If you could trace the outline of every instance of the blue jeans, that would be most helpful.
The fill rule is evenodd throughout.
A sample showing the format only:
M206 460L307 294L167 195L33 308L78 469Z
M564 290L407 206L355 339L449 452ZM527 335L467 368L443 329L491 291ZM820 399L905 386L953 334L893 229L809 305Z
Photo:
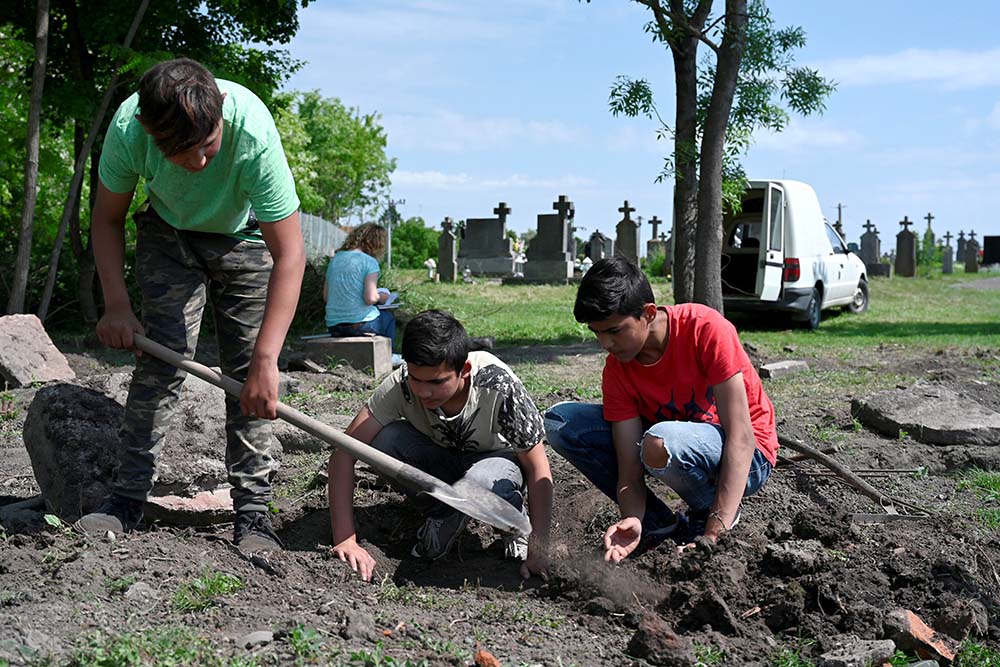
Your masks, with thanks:
M466 452L442 447L404 420L398 420L385 425L371 442L372 447L438 478L449 485L463 478L493 492L520 511L525 511L523 474L511 448L487 452ZM443 516L455 511L449 506L428 497L418 497L418 508L432 516ZM409 494L413 490L403 488Z
M719 469L725 442L725 434L721 426L700 422L664 421L652 425L645 433L662 438L669 458L663 468L652 468L643 461L646 473L662 480L680 496L692 511L701 512L710 509L715 498ZM571 463L605 495L617 503L618 463L612 437L611 423L604 419L602 405L571 402L564 402L554 406L545 413L546 438L550 446ZM644 531L670 525L674 520L672 511L647 488L646 512L642 522ZM772 467L759 449L755 449L744 496L755 494L768 479Z
M344 323L327 327L331 337L348 337L362 335L369 333L389 338L394 343L396 324L395 318L390 310L379 310L379 315L376 319L360 323Z

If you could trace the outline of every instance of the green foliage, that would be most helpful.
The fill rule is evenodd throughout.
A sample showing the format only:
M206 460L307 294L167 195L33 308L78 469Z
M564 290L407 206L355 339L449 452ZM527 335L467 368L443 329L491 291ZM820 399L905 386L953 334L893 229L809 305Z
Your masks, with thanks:
M0 392L0 422L15 420L19 414L19 410L14 407L14 396L12 392L8 391Z
M426 226L424 220L420 217L411 217L393 229L392 236L392 263L394 268L405 269L420 269L428 258L433 258L437 262L439 231Z
M666 258L663 252L655 252L653 255L647 258L643 267L644 273L651 279L661 277L664 275L664 266Z
M60 663L69 667L257 667L256 659L240 657L225 660L209 641L186 628L165 628L113 636L98 632L87 636L78 641L68 661Z
M970 641L963 645L959 653L953 663L953 667L1000 667L1000 650L983 645L975 642Z
M971 489L975 490L983 497L991 501L1000 502L1000 472L986 470L977 468L974 468L962 474L960 481L958 485L958 490L966 490Z
M316 629L307 627L299 624L287 635L287 642L291 647L298 661L312 660L319 656L323 644L319 633Z
M801 655L799 650L784 647L774 652L771 656L768 662L768 667L814 667L814 663L803 657Z
M204 610L217 604L219 597L230 594L242 589L243 585L240 579L234 575L218 572L206 567L201 575L188 582L181 585L172 597L172 606L178 611L186 612L190 611L195 612Z
M745 48L726 134L726 145L722 168L724 200L731 209L737 207L746 182L740 159L750 148L755 131L780 132L786 127L790 117L788 109L803 116L823 112L826 98L835 90L835 85L812 69L795 65L795 52L806 45L805 32L799 27L777 28L764 0L750 0ZM612 84L608 107L613 115L642 116L655 119L661 124L656 138L675 141L674 149L666 159L657 182L675 178L678 163L697 162L700 140L712 95L715 78L715 59L705 55L698 67L696 92L697 136L695 143L675 136L675 129L660 116L652 89L647 80L620 76ZM655 40L668 44L678 44L686 38L688 31L670 12L665 10L666 25L652 21L644 28ZM715 26L708 36L718 43L726 29L725 21L715 22L710 15L706 23ZM686 21L691 18L694 3L686 3Z
M285 110L278 115L280 134L293 167L303 211L321 216L335 223L349 216L352 212L374 206L387 190L396 162L385 155L386 135L378 113L364 114L358 109L345 106L338 98L323 98L319 91L303 92L296 91L279 97L277 102ZM292 157L291 149L300 153Z
M694 650L696 661L694 667L711 667L723 664L725 656L724 652L720 649L712 645L707 645L695 643Z
M413 661L406 659L401 660L385 653L382 642L377 642L373 651L361 650L351 653L347 662L340 662L345 667L427 667L429 664L427 660Z
M922 237L918 237L916 262L918 275L922 277L928 277L934 274L935 270L940 270L943 251L941 247L937 245L933 231L928 227L925 231Z
M116 578L107 578L105 581L105 588L110 595L125 593L138 579L137 575L134 574Z

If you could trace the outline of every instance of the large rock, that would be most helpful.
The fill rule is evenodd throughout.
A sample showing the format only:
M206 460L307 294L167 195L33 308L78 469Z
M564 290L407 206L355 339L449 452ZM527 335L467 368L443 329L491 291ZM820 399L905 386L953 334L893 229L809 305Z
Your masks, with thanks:
M51 341L39 319L34 315L9 315L0 317L0 376L9 386L18 387L28 385L35 382L46 382L56 380L67 380L75 378L75 374L62 354Z
M853 399L852 404L852 414L864 424L889 437L898 437L903 430L912 438L923 443L939 445L1000 445L1000 414L980 404L970 396L945 386L919 383L904 389L896 389L880 392L866 399Z
M40 388L29 408L24 427L24 439L38 484L50 510L68 521L95 509L104 497L118 460L119 430L124 414L124 406L131 377L130 372L84 378L79 385L60 383ZM157 463L153 496L178 495L192 497L201 492L215 490L226 483L224 395L223 391L189 375L182 387L176 415ZM322 446L310 436L304 436L293 426L276 421L275 428L297 449L317 450ZM275 444L272 451L277 459L281 454L281 445Z

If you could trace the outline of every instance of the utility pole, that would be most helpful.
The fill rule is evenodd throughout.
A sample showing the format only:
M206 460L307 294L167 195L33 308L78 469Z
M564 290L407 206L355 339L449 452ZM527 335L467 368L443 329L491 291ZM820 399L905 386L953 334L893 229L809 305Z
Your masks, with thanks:
M392 268L392 234L393 226L397 223L398 217L397 206L405 205L406 199L394 199L388 198L386 214L387 241L386 260L386 266L387 270Z

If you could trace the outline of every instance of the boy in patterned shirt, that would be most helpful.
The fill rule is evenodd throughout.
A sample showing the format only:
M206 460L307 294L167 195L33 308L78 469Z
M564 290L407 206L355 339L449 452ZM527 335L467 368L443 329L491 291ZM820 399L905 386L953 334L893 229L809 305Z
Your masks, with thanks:
M528 509L533 531L526 543L516 538L506 538L505 555L524 561L520 568L521 577L545 576L552 501L552 478L544 446L543 420L523 385L507 365L486 351L469 352L469 339L463 326L449 313L435 310L422 312L407 324L402 341L403 365L384 380L347 429L347 434L450 484L464 478L491 490L519 510ZM329 494L334 553L367 581L371 580L376 561L357 541L353 513L355 458L338 449L329 462ZM437 501L419 530L412 555L433 561L445 556L470 517Z

